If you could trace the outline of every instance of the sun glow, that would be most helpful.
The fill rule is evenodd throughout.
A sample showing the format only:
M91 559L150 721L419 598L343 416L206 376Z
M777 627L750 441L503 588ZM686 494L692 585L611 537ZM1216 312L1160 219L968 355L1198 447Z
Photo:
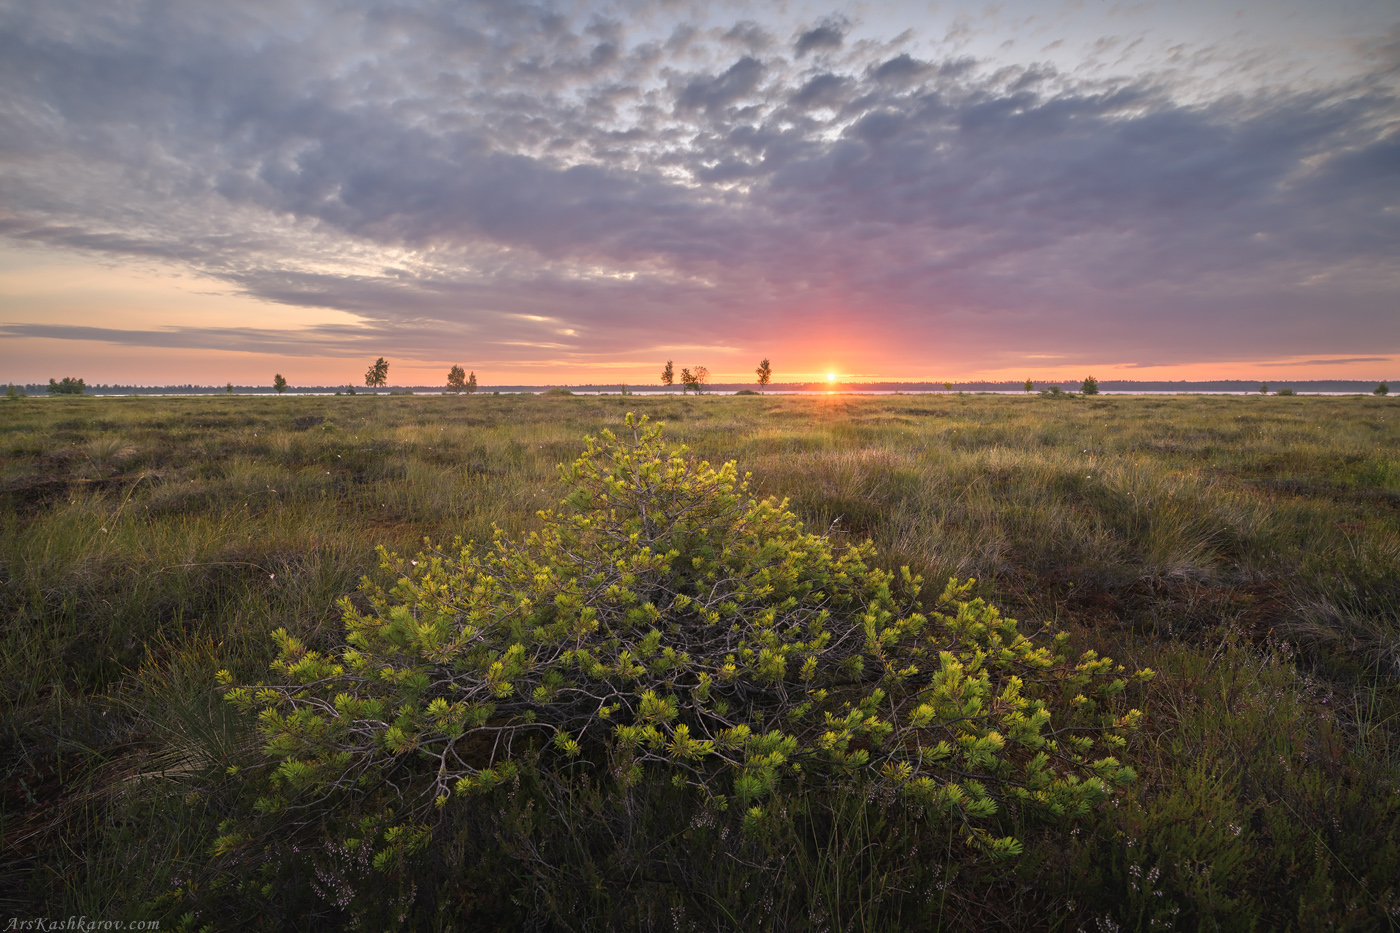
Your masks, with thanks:
M833 373L828 373L827 378L828 382L834 382L836 375Z

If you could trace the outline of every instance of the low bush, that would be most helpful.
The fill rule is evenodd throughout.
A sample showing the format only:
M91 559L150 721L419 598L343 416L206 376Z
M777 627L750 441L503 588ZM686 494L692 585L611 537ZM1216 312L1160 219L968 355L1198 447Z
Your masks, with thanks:
M273 683L236 687L221 673L231 701L258 714L270 767L259 809L277 817L318 814L300 825L330 826L335 845L365 852L364 861L386 871L448 836L463 807L486 805L498 830L524 818L515 794L523 787L559 813L572 794L588 801L563 822L609 812L630 812L639 792L754 841L817 805L849 809L850 801L879 799L956 835L966 857L1016 855L1022 844L1007 831L1015 820L1073 821L1135 778L1118 756L1141 714L1119 706L1130 676L1106 657L1072 654L1065 634L1038 645L961 583L952 580L924 611L919 577L880 570L871 543L849 545L805 531L783 502L753 499L732 462L718 468L662 447L661 430L629 415L630 439L605 434L560 473L570 488L558 511L541 513L543 528L518 542L499 533L490 549L433 550L410 561L382 551L383 568L399 578L387 590L366 580L361 603L344 600L345 646L321 653L279 629ZM246 844L247 833L230 825L219 844L226 854Z

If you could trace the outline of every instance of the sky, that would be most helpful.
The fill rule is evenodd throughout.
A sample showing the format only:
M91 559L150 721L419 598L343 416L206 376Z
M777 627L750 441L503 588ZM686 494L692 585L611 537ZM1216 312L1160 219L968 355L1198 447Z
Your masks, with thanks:
M268 384L280 372L294 385L358 384L375 357L389 359L391 384L436 385L459 363L484 384L657 383L663 362L709 368L715 381L744 381L768 357L777 382L978 379L1375 379L1400 377L1400 5L1399 0L940 3L378 0L0 0L0 381L38 382L71 374L93 384Z

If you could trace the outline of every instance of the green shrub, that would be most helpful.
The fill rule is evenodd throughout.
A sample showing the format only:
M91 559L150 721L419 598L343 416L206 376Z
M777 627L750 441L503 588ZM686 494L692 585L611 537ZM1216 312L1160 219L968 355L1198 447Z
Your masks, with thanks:
M1099 388L1097 380L1092 376L1086 376L1081 385L1081 393L1086 396L1091 396L1099 394Z
M717 469L661 447L661 429L629 415L626 442L607 432L561 473L570 490L557 512L542 512L543 528L517 543L498 530L494 544L480 553L470 545L405 560L380 549L384 568L400 577L387 591L366 579L361 603L343 600L346 646L321 654L279 629L272 684L228 688L231 701L258 712L266 753L275 763L260 808L270 813L342 807L345 833L377 843L376 865L387 866L428 844L435 812L533 774L588 775L605 795L624 796L641 782L664 779L696 805L731 815L752 836L785 811L795 789L868 788L954 830L976 852L1005 857L1021 851L1016 838L996 835L1002 810L1059 822L1081 816L1135 776L1116 756L1141 716L1115 700L1129 681L1123 668L1090 652L1072 657L1066 634L1037 646L962 583L950 581L927 614L920 611L920 578L878 569L870 542L848 546L806 531L784 503L752 498L732 462ZM353 827L353 815L386 814ZM234 848L241 837L229 832L220 845Z
M574 392L562 387L552 387L539 394L543 396L550 397L573 396Z
M1278 390L1274 395L1281 396L1293 396L1296 394L1295 390L1289 387L1285 387Z
M1380 396L1387 396L1390 390L1388 385L1385 381L1381 381L1373 391L1373 395Z

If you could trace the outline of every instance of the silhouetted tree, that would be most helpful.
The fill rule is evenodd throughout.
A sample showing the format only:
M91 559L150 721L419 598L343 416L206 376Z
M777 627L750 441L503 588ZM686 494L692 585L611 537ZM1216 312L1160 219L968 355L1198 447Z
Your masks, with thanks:
M673 363L671 360L667 360L664 368L661 374L662 383L667 386L673 386L674 382L674 376Z
M1388 385L1385 381L1381 381L1373 391L1373 394L1377 396L1387 396L1390 390Z
M365 378L366 385L373 388L386 386L389 367L389 363L384 358L380 357L372 365L367 372Z
M1024 384L1023 388L1026 393L1032 392L1034 388L1033 380L1027 379Z
M760 363L756 370L758 381L760 388L768 386L771 380L772 371L769 359L765 358Z
M1267 394L1269 390L1268 383L1264 382L1260 383L1259 392L1262 394Z
M453 365L450 370L447 379L447 387L449 391L460 392L465 390L466 386L466 371L458 365Z
M1081 392L1083 395L1090 396L1099 394L1099 388L1097 380L1092 376L1086 376L1081 385Z
M280 394L285 392L288 384L285 378L279 373L274 375L273 389Z
M466 382L466 391L469 393L473 393L478 389L478 384L476 374L472 370Z
M702 394L710 375L709 370L704 366L696 366L693 371L687 367L682 369L681 378L684 390L694 390L697 395Z

